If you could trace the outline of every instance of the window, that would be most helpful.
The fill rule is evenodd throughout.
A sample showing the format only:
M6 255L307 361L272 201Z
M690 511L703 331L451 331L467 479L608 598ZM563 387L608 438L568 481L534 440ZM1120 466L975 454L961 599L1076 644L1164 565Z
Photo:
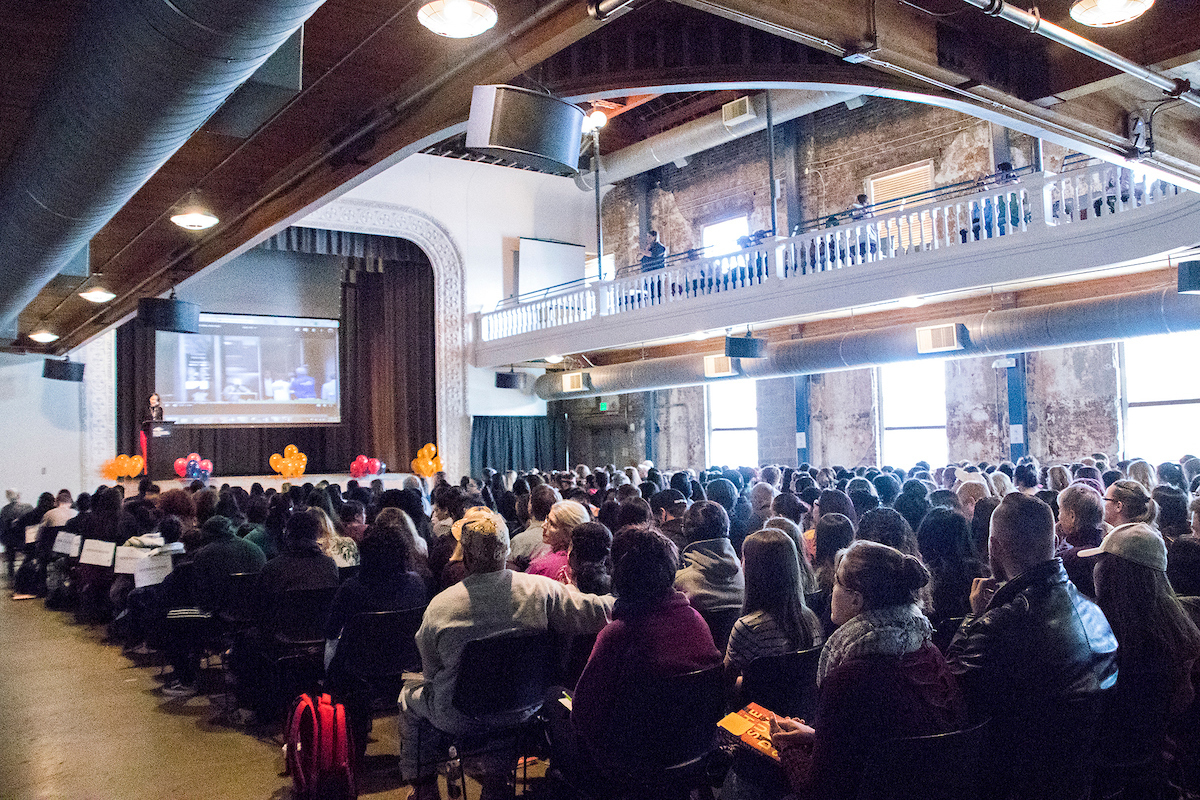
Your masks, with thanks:
M712 465L735 467L742 466L756 466L758 462L757 403L754 380L744 379L715 382L707 385L707 393L709 432L708 463Z
M873 206L914 195L934 188L932 160L868 177L866 182L869 201ZM910 224L891 219L887 225L887 235L899 241L899 247L909 248L910 236L916 238ZM931 214L920 218L920 242L931 242L934 236L933 220ZM890 207L876 212L876 216L904 209L904 203L896 203ZM926 202L916 198L915 203Z
M748 218L743 216L703 226L702 243L705 249L705 257L713 257L724 255L741 249L738 243L738 239L749 235Z
M1155 464L1167 461L1174 461L1184 454L1200 452L1200 427L1197 422L1200 411L1200 373L1189 367L1200 344L1200 331L1129 339L1124 342L1124 381L1127 406L1126 412L1124 453L1127 458L1144 458Z
M945 364L943 360L923 360L885 365L880 368L880 412L882 432L881 458L884 463L907 468L922 460L939 465L949 463L948 440L946 431Z

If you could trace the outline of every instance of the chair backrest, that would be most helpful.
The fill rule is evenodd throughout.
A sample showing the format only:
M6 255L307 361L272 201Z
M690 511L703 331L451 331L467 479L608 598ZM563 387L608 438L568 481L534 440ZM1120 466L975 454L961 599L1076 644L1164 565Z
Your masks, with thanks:
M817 696L816 673L822 646L774 656L766 656L754 659L744 668L742 680L742 695L745 702L753 702L781 716L809 719L815 710Z
M980 796L983 752L989 720L956 732L892 740L878 744L868 756L859 787L858 800L969 800Z
M324 640L324 630L336 591L336 587L310 589L293 589L285 591L281 600L276 605L273 629L276 639L289 644L315 644Z
M230 574L223 588L223 592L218 610L219 616L226 622L250 624L258 618L256 604L259 572L243 572Z
M541 705L555 668L555 659L552 636L546 631L514 631L470 641L466 645L462 654L453 699L453 706L467 717L479 719L506 713L531 712Z
M424 606L404 610L360 613L349 618L339 642L335 659L339 667L355 677L371 682L398 678L406 671L420 671L420 659L415 643L415 634L421 623L424 611Z
M358 573L362 566L358 564L352 565L338 566L339 578L339 583L344 582L350 577Z
M712 667L680 675L666 676L636 675L629 678L618 697L613 698L620 718L629 724L614 747L621 755L619 764L605 765L619 775L628 777L639 775L654 776L666 769L677 768L696 762L712 750L719 721L724 712L725 679L723 663L718 663Z
M725 653L732 628L742 613L739 607L730 608L705 610L699 612L709 627L715 645L721 653Z

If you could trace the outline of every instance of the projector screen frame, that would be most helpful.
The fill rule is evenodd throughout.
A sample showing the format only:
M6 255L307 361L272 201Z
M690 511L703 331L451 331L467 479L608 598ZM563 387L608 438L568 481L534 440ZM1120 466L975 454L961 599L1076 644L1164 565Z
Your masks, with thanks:
M200 314L201 333L183 334L166 331L155 331L155 391L159 393L164 407L164 418L182 428L226 430L270 428L304 428L333 427L343 424L342 389L345 380L346 356L343 328L344 321L339 318L205 311ZM262 368L261 353L265 348L260 343L256 345L260 356L259 372L252 376L258 384L250 386L250 393L258 393L260 402L252 408L260 413L234 414L241 404L230 400L205 401L201 400L179 400L174 386L164 386L158 362L163 350L162 337L227 337L229 333L219 332L205 333L205 326L215 324L235 325L243 324L267 328L292 326L332 330L333 346L322 355L336 360L332 405L337 413L336 418L283 419L291 413L298 417L304 416L284 409L291 409L295 399L267 401L261 395L282 389L280 381L291 387L291 382L283 379L270 380L271 372ZM220 348L212 345L208 391L226 383L228 375L224 367L224 341ZM329 406L327 388L331 371L326 369L319 375L310 377L317 409ZM212 419L204 419L204 414L179 413L182 405L192 410L197 402L208 408L229 406L223 416L237 418L217 422L218 414L211 414ZM232 387L226 384L220 391L225 396ZM185 372L182 381L186 384L190 380ZM216 349L222 350L222 357L216 357ZM182 349L184 344L181 340L175 347ZM303 344L305 339L297 338L296 343ZM307 358L299 365L308 366ZM280 413L269 413L278 408ZM213 375L218 369L222 374Z

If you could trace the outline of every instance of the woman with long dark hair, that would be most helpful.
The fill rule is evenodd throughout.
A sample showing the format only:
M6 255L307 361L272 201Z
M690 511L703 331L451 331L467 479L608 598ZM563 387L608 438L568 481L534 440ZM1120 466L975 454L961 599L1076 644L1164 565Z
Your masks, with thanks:
M917 604L918 592L929 582L930 574L918 558L874 542L857 541L839 555L831 612L838 629L825 643L818 668L818 700L815 728L798 719L772 721L772 737L791 787L801 797L855 798L865 759L875 745L901 737L938 734L958 729L965 717L961 695L941 653L932 645L932 627Z
M749 535L744 542L742 558L745 581L745 595L741 615L733 626L725 655L725 664L731 678L739 676L751 660L762 656L777 655L808 648L821 643L823 639L821 626L815 614L806 607L795 542L785 532L774 528L767 528Z

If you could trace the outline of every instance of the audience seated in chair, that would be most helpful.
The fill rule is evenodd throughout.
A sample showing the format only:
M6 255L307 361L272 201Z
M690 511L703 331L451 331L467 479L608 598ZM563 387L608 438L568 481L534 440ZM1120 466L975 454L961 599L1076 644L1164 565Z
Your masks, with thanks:
M505 567L509 552L508 531L502 517L486 508L472 508L464 515L460 542L466 578L432 598L416 638L423 665L423 678L406 684L400 696L401 769L404 780L414 785L419 800L437 797L435 763L446 754L447 735L486 733L486 729L454 709L453 700L460 659L467 641L522 630L583 634L599 631L607 622L613 599L583 594L575 588L544 577L514 572ZM493 776L484 776L485 798L504 791ZM488 722L505 726L521 720L503 718Z

